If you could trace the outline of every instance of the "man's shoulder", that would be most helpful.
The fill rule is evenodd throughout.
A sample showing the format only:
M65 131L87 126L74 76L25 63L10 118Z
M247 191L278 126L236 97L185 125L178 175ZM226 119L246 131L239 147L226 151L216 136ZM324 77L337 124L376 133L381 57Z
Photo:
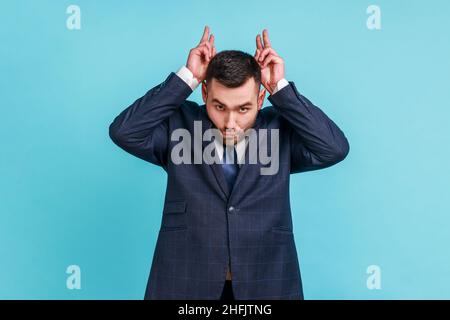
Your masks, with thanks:
M185 99L182 105L187 112L197 112L199 107L199 104L197 102Z
M278 117L279 115L278 113L273 106L267 106L262 108L261 107L260 114L264 119L268 120L272 120Z
M204 105L199 105L197 102L189 100L185 100L182 104L180 111L187 116L194 119L202 119L202 118L206 113L206 109Z
M261 128L279 128L283 126L284 126L284 120L280 115L278 111L272 106L268 106L261 108L257 117L258 125Z
M185 99L174 114L170 117L170 121L174 123L178 123L178 126L198 120L205 120L206 114L206 109L204 105L200 105L194 101Z

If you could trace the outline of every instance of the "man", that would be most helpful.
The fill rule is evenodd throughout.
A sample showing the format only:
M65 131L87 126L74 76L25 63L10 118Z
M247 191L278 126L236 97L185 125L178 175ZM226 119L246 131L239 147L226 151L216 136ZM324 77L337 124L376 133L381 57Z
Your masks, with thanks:
M164 82L150 90L118 115L110 125L109 132L111 139L124 150L142 159L162 167L167 173L168 179L162 220L144 299L303 299L302 283L292 227L289 194L289 174L326 168L343 160L349 152L349 144L343 132L321 110L300 94L294 84L285 79L284 61L271 46L266 29L256 37L256 51L254 56L233 50L216 53L214 38L206 25L199 45L190 51L186 64L176 73L171 72ZM204 106L186 99L201 82ZM210 137L207 130L215 130L214 138L192 142L185 136ZM273 106L261 109L266 91ZM210 150L215 162L208 162L204 157ZM270 167L266 160L270 153Z

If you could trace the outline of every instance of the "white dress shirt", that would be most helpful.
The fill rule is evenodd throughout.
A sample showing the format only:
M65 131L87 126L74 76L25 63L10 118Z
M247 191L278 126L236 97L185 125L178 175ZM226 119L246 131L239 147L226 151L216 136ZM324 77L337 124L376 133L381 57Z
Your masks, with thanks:
M199 81L195 78L190 70L186 66L182 66L176 73L183 81L190 86L193 91L198 87ZM242 139L237 142L235 146L238 159L236 160L240 166L244 161L245 152L247 141L247 139ZM221 141L214 139L216 150L221 163L222 162L223 152L223 145ZM283 78L278 81L276 88L273 91L272 95L273 95L284 87L288 85L288 81L284 78Z

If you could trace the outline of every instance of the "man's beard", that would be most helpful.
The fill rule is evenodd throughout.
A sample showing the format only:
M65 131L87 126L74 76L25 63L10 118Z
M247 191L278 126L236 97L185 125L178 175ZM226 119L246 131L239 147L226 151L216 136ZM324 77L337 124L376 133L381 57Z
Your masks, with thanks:
M244 136L244 130L237 130L239 131L233 130L226 130L225 132L221 130L220 132L221 132L223 140L223 143L227 145L231 145L235 144L241 140Z

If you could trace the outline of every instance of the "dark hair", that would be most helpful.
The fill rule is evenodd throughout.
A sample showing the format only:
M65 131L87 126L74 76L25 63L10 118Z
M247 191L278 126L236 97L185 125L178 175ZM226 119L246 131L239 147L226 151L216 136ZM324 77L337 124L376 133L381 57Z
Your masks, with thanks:
M212 78L214 78L223 85L230 88L235 88L244 84L249 78L253 77L256 83L258 90L261 83L261 68L253 56L242 51L236 50L227 50L217 53L211 60L207 68L205 79L208 84Z

